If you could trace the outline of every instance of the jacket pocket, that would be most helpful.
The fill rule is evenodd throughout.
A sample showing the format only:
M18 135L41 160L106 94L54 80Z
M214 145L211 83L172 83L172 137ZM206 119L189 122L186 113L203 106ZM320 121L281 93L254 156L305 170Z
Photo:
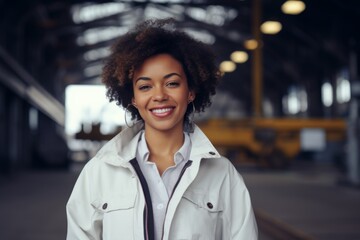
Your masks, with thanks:
M119 195L117 196L112 196L112 197L95 200L92 204L93 207L99 212L105 213L109 213L113 211L122 210L124 210L134 208L135 202L135 195L132 196L128 195Z
M197 206L199 208L201 208L211 213L217 213L223 211L223 207L220 203L219 198L217 194L206 193L204 192L186 191L183 196L183 198L191 202Z
M136 196L135 194L130 194L128 195L123 195L113 196L96 200L92 204L98 213L102 214L102 235L104 240L134 240L134 208L135 204Z
M186 191L177 209L172 225L176 233L174 235L176 239L212 240L221 238L217 237L221 235L222 227L222 221L223 207L218 195L209 192L195 191Z

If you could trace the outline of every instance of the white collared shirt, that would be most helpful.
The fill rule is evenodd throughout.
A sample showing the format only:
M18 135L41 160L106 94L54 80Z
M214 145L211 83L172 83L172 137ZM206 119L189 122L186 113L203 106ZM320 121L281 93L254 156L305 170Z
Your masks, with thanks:
M151 197L154 217L155 239L157 240L162 238L163 225L166 213L167 205L175 185L179 178L182 170L185 164L189 159L191 146L191 141L188 133L184 133L184 141L183 145L174 155L174 165L166 169L160 177L160 175L156 165L154 162L149 161L149 152L145 138L145 134L144 130L140 134L140 139L138 145L136 156L138 162L141 170L147 182Z

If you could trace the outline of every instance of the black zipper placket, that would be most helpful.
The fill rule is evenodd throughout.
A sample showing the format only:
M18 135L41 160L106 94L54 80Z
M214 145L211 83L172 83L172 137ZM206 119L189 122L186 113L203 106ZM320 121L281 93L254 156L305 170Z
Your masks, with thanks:
M145 199L144 216L144 223L143 221L144 227L144 239L147 240L154 240L154 224L152 206L152 202L148 186L145 178L141 171L140 167L136 159L137 158L135 158L128 162L130 162L130 163L133 167L136 173L141 184ZM152 218L152 221L149 222L149 218ZM149 230L149 227L150 223L151 225Z
M144 228L145 234L144 232L145 236L145 240L149 240L148 229L148 210L147 205L145 200L145 220L144 218L145 222L145 230Z
M170 202L173 195L183 175L188 167L191 166L192 162L190 159L189 161L187 161L182 170L180 173L179 177L173 189L168 202L166 209L165 215L165 219L166 221L166 214L168 209L169 203ZM163 225L162 234L162 235L161 239L163 240L164 234L164 229L165 221L164 221Z

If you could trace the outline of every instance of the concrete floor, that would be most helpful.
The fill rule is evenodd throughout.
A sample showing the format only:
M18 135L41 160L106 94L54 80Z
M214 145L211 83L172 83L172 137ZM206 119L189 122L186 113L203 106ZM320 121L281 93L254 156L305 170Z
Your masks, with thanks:
M260 214L264 214L270 217L285 228L295 232L303 239L336 240L360 240L360 188L342 184L343 174L330 165L323 163L294 163L293 167L286 171L268 171L240 170L244 178L250 192L254 208Z
M0 178L0 208L2 217L0 219L0 239L5 240L56 240L65 239L66 229L66 221L65 206L67 199L71 192L72 186L76 179L77 174L63 171L28 171L24 172L19 172L9 178Z
M241 168L240 171L244 178L250 192L255 210L259 216L266 216L283 228L295 232L305 237L299 239L354 240L360 239L360 189L344 186L337 183L339 179L338 172L330 166L320 164L314 165L300 166L296 165L285 171L261 171L250 168ZM2 216L0 223L0 240L56 240L65 239L66 227L65 205L77 176L77 172L31 170L17 173L7 177L0 177L0 208ZM268 232L261 230L259 240L284 239L280 237L271 237Z

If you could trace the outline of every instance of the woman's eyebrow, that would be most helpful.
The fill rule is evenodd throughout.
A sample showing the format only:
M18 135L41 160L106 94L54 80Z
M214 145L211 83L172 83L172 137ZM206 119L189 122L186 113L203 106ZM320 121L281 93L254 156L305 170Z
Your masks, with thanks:
M136 79L135 82L135 83L140 80L143 80L148 81L152 79L148 77L140 77Z
M164 77L162 78L167 79L175 75L181 77L179 78L183 77L179 74L174 72L172 73L170 73L164 76Z
M173 76L177 76L181 78L182 76L179 74L174 72L172 73L166 74L163 78L163 79L167 79ZM135 84L137 81L143 80L146 81L150 81L151 79L150 77L146 77L142 76L143 77L139 77L135 80Z

